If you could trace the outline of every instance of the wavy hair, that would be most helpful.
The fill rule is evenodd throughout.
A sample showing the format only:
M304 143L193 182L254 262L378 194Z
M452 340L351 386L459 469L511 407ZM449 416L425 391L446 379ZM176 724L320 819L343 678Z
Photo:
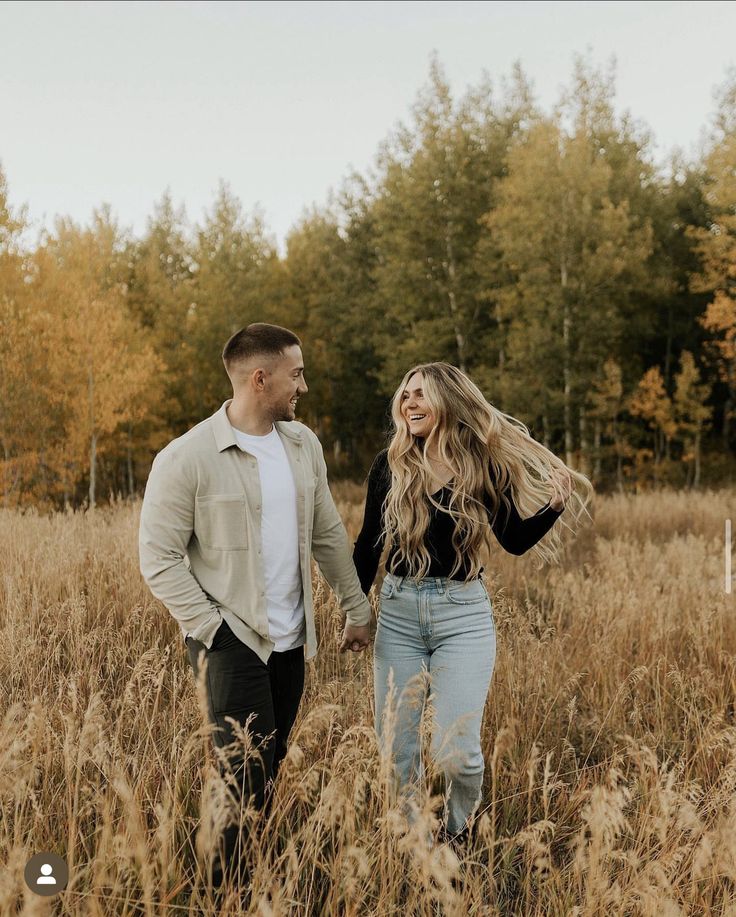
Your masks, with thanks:
M508 501L503 492L508 488L522 519L532 515L555 493L549 478L554 471L570 474L573 488L564 508L574 524L581 521L594 492L590 479L571 468L531 436L527 427L520 421L494 407L465 373L445 361L417 365L407 372L392 399L393 429L388 449L391 484L382 510L387 543L398 542L398 551L389 568L393 573L401 561L417 580L427 575L431 560L423 539L431 518L427 500L440 511L450 514L456 524L452 541L456 556L450 579L459 571L464 556L471 567L467 578L474 578L488 559L492 547L491 526L483 498L489 494L494 519L502 501L508 511ZM434 414L435 425L426 438L413 436L402 413L402 394L413 373L422 373L424 398ZM430 494L434 478L428 459L428 447L435 447L437 457L452 470L451 498L445 508ZM541 568L544 562L558 562L562 542L556 525L530 550Z

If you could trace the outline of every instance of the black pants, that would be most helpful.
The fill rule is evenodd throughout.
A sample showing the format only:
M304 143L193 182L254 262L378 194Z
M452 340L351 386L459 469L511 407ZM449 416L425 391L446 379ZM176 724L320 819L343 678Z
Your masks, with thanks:
M238 804L248 799L256 809L262 810L268 806L272 782L286 753L288 736L296 717L304 686L304 647L299 647L283 652L272 652L267 663L263 663L258 655L237 638L224 619L209 650L200 642L188 636L186 642L190 661L196 678L199 670L199 654L205 651L207 664L206 686L209 719L219 728L213 733L213 741L220 749L230 745L236 738L231 724L224 719L230 716L245 728L248 718L253 716L247 728L257 751L244 761L242 742L232 747L225 762L219 761L220 774L231 772L235 778ZM226 872L240 881L245 879L244 869L237 852L240 833L238 824L225 827L218 844L218 854L213 864L212 885L220 885Z

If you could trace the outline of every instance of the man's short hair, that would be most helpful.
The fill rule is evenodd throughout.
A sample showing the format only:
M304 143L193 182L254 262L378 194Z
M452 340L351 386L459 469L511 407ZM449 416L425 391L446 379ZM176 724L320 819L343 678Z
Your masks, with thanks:
M295 345L301 347L301 342L297 335L287 329L280 326L263 323L253 323L233 334L224 347L222 357L226 370L230 374L231 367L236 363L245 362L255 357L279 358L287 348Z

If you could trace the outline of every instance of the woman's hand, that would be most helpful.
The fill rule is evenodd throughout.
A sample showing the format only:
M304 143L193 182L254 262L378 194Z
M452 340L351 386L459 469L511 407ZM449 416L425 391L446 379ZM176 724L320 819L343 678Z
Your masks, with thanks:
M573 488L572 479L569 472L553 469L551 473L550 480L553 490L553 496L550 502L550 506L556 511L563 509L567 500L572 492Z

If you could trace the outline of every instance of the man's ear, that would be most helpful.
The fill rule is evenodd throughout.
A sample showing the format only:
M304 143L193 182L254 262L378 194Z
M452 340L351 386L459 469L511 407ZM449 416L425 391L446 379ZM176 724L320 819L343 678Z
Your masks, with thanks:
M256 368L251 375L251 384L256 391L262 391L265 386L265 382L266 374L262 368Z
M264 390L269 377L274 373L274 362L267 359L262 359L260 365L256 365L252 370L246 370L245 378L247 378L250 387L255 391L260 392Z

